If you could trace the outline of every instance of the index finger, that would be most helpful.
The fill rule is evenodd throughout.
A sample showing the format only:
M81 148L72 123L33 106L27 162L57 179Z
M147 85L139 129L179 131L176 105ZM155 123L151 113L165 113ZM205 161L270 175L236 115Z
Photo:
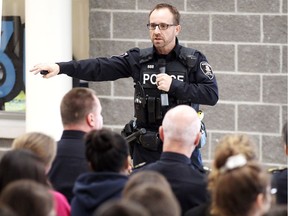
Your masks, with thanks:
M41 67L40 69L39 65L34 65L33 68L32 68L28 71L31 72L35 74L39 73L41 71Z

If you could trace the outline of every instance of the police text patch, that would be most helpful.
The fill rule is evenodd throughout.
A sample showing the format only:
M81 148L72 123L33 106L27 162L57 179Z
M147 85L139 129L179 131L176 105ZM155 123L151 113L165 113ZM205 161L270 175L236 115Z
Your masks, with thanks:
M207 76L211 81L214 77L214 73L213 75L212 67L207 63L209 62L202 61L200 64L201 71L203 72L205 76Z
M144 88L157 88L156 77L159 73L154 71L144 71L142 75L142 77L140 81ZM170 72L166 74L170 75L173 79L176 79L180 81L185 82L185 74L182 72Z

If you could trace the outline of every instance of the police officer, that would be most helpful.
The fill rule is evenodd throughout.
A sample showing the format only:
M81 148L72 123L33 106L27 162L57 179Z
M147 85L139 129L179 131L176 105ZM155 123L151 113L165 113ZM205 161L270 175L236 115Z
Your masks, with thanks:
M181 30L180 21L180 14L174 6L164 3L155 6L149 14L149 21L147 26L153 46L145 49L133 48L119 56L113 56L109 58L100 58L66 62L62 62L54 64L37 64L30 71L36 74L43 70L48 72L42 77L49 78L58 74L63 74L80 79L90 81L107 81L116 80L122 78L132 77L135 83L135 96L134 100L135 116L136 121L131 121L126 127L126 135L133 134L137 134L137 139L131 147L133 162L134 166L145 163L152 162L159 159L162 148L162 144L157 135L158 129L162 122L163 117L169 108L182 104L187 104L193 107L197 112L199 109L199 104L214 105L218 102L218 89L216 79L210 66L205 56L200 52L191 48L182 47L179 43L177 37ZM192 158L195 163L201 166L201 157L199 149L194 151Z

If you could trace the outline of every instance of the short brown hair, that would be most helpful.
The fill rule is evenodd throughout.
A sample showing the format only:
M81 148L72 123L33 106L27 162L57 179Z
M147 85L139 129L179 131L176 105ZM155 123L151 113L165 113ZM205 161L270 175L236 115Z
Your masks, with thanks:
M168 8L171 13L173 14L174 18L174 23L175 25L179 25L180 23L180 14L176 7L173 6L169 4L165 3L162 3L158 4L150 11L149 16L150 18L150 16L154 10L158 10L164 8Z
M72 89L67 93L66 93L61 102L61 107L60 105L61 112L61 116L63 125L75 124L79 123L85 119L85 116L94 110L97 109L95 99L96 94L94 90L87 88L81 87L77 87Z

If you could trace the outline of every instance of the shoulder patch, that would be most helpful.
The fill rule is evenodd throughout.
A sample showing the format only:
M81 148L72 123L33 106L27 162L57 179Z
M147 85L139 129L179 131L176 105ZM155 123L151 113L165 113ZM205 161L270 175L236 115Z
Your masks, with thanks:
M211 81L214 77L214 75L212 69L212 68L209 64L208 62L204 61L203 60L200 64L201 71L203 72L205 76L207 76Z

